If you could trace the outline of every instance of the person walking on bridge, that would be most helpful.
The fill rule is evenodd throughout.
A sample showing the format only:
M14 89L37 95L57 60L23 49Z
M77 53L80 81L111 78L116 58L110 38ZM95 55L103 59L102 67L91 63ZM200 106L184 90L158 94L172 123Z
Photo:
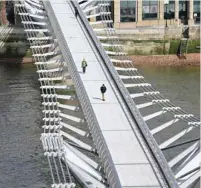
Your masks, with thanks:
M105 85L103 84L100 89L102 94L102 100L105 101L105 93L107 89Z
M83 58L81 66L83 70L83 73L87 72L86 71L87 63L85 59Z

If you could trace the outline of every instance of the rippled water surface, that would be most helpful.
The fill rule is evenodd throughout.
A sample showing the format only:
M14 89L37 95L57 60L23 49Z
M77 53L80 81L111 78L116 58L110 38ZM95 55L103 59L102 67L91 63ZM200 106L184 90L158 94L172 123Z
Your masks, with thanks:
M35 67L31 65L9 65L5 64L0 64L0 125L1 129L0 134L0 188L43 188L50 187L51 181L47 161L44 157L40 142L41 124L42 126L41 101L39 87ZM199 116L200 98L199 100L200 86L199 76L200 72L199 67L147 67L139 67L139 70L152 85L168 98L176 105L180 106L188 112Z
M9 65L0 63L0 129L1 127L0 136L0 188L43 188L50 187L50 176L47 161L44 157L40 141L41 125L42 124L41 120L42 116L41 111L41 101L38 81L35 67L31 65Z
M145 78L148 83L151 83L154 88L159 91L167 98L176 106L179 106L187 112L195 115L200 118L200 67L195 66L193 67L190 66L186 67L147 67L139 66L141 67L137 67L139 71Z
M188 113L195 115L196 117L200 117L200 67L147 67L139 66L141 67L137 67L139 71L145 78L147 82L152 84L152 85L156 90L160 91L163 96L171 101L175 106L179 106L180 107ZM199 129L198 132L195 132L191 134L192 137L188 139L190 140L194 138L194 139L199 137ZM193 184L194 188L200 188L200 180ZM171 155L171 151L169 151L169 155ZM174 153L174 149L172 152Z

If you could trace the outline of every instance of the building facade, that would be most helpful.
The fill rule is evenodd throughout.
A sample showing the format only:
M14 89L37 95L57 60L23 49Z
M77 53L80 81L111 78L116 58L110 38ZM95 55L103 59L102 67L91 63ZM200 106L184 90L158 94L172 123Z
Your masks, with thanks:
M124 29L128 29L135 28L139 26L146 26L165 25L167 21L167 25L178 25L182 24L190 26L200 24L200 0L110 0L111 10L115 28ZM5 1L0 1L0 24L4 25L10 23L14 24L13 17L14 17L13 12L15 12L10 10L10 1Z
M167 21L167 25L178 25L182 24L190 26L200 24L200 0L186 0L188 1L180 0L175 0L171 1L163 0L127 0L129 1L123 0L115 0L110 2L111 4L112 16L114 20L114 24L115 28L123 29L127 29L134 28L140 26L144 26L165 25Z

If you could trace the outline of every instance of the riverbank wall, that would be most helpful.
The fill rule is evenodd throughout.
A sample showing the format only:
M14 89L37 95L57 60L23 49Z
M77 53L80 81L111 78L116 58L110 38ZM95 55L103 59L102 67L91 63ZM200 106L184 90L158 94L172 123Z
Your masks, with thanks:
M126 41L131 40L163 40L164 38L169 39L179 39L185 36L191 39L200 39L200 25L188 26L188 27L184 25L169 25L167 28L163 26L157 26L141 27L129 29L116 29L116 33L121 39Z
M35 63L34 60L34 58L30 57L17 57L7 58L9 57L5 58L1 58L0 56L0 63L5 63L20 64L31 64Z
M189 66L187 65L195 66L199 66L200 64L200 54L198 53L194 53L190 54L186 54L186 59L180 59L175 55L153 55L145 56L137 55L129 56L129 58L133 61L134 65L147 66ZM16 63L27 64L32 64L34 63L34 59L31 57L23 57L21 58L17 57L15 58L0 58L0 64L1 62L8 63L13 63L18 64Z
M139 65L151 65L170 66L193 65L200 65L200 49L196 47L200 46L200 40L196 39L189 39L188 43L188 47L186 57L186 59L179 59L176 55L178 48L180 44L180 39L160 39L156 40L147 35L146 40L137 40L133 37L134 33L133 32L131 36L128 32L124 37L120 36L120 41L123 46L125 52L127 52L130 57L134 62L134 64ZM32 55L29 44L26 38L26 34L22 27L18 27L0 27L0 62L15 63L33 63Z

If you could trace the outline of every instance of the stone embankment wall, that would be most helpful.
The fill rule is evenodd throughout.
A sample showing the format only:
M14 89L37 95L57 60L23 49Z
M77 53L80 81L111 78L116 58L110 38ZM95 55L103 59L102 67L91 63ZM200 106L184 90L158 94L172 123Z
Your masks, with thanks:
M182 40L176 39L170 39L168 40L139 40L141 41L135 40L122 40L120 41L123 46L124 51L128 53L130 55L169 55L174 54L174 55L178 53L181 41ZM185 51L187 51L184 53L199 53L200 51L199 47L200 45L200 40L198 39L190 39L189 38L187 47Z
M186 66L190 65L195 66L199 66L200 64L200 54L186 54L186 59L180 59L175 55L162 55L144 56L130 56L130 59L133 60L134 65L147 66ZM22 58L0 58L0 62L7 63L34 63L34 59L31 57L24 58L26 57Z
M166 39L179 39L182 37L182 33L183 33L185 29L183 25L178 25L180 26L169 26L169 27L165 29L164 26L142 27L131 29L117 29L116 32L121 39L122 40L161 40L165 38ZM199 39L200 37L200 26L190 26L186 34L192 39Z
M164 29L164 26L137 28L130 30L129 29L125 30L117 30L117 33L119 37L120 42L123 44L124 51L128 53L130 55L156 55L173 54L177 54L178 48L179 50L180 42L181 38L188 37L189 37L188 40L187 53L199 53L199 49L196 47L200 46L200 28L199 26L185 27L185 28L181 25L179 26L170 26L166 29Z
M31 64L35 63L34 60L34 58L30 57L25 57L19 58L21 57L11 58L13 57L9 58L1 58L0 56L0 63L6 63L19 64L23 63L24 64Z
M0 56L1 58L8 57L28 56L30 56L31 55L29 47L29 43L26 38L26 34L22 28L15 27L1 26L0 29Z
M189 29L189 38L194 39L200 39L200 26L191 26Z
M187 60L181 60L175 55L160 55L158 54L163 54L165 48L166 54L168 54L168 49L170 48L172 49L170 40L166 40L165 44L163 41L164 39L155 41L154 39L150 39L152 35L154 36L154 33L146 37L149 38L149 41L143 40L136 42L128 33L131 31L125 31L126 33L124 36L122 33L122 38L119 38L124 45L124 50L129 54L136 64L143 65L161 65L165 66L174 65L199 65L200 61L200 54L186 54ZM31 51L29 48L29 44L26 38L26 33L24 32L22 27L0 27L0 62L4 62L23 63L33 63ZM196 28L192 28L191 32L195 34L192 35L197 36L197 26ZM146 35L144 29L142 33L139 32L139 35ZM157 35L162 37L162 35L155 33ZM132 35L134 36L134 32ZM137 36L137 31L136 34Z

